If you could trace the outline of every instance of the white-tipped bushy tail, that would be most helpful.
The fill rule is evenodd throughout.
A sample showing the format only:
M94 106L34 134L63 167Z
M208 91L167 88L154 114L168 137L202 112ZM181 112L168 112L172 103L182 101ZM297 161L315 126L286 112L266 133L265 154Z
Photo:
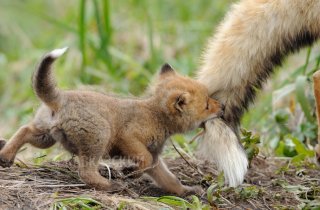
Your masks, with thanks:
M68 47L63 47L65 48L55 49L48 53L49 56L53 58L57 58L64 54L68 49Z
M206 131L198 149L199 149L198 154L202 159L215 163L220 171L223 171L226 181L230 187L235 187L241 184L247 171L248 166L248 162L245 151L239 143L237 137L230 127L225 124L221 119L214 119L216 120L206 122Z

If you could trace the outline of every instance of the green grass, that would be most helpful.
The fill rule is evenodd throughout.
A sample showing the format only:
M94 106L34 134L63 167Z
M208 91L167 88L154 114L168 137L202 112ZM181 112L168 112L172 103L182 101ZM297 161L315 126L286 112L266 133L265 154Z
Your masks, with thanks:
M51 210L65 210L69 209L80 210L90 210L103 209L101 208L105 206L103 204L91 198L83 197L72 197L74 198L70 198L56 199L55 201L52 205L50 209Z

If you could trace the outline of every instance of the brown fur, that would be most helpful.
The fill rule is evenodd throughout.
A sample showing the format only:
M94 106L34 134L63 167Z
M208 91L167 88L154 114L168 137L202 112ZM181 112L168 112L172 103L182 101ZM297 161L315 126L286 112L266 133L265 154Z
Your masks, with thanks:
M37 112L33 121L19 129L0 151L0 165L4 167L11 166L17 152L25 143L29 143L36 147L47 148L59 141L70 152L76 154L79 160L79 175L86 184L99 189L110 191L119 190L120 186L113 181L109 181L100 175L98 171L98 163L101 158L120 154L135 161L140 171L144 171L152 177L164 190L181 195L190 191L195 191L199 188L185 186L169 171L164 163L159 157L166 139L176 133L182 133L195 128L206 121L216 117L222 113L220 104L209 97L207 88L194 80L178 75L167 63L163 66L148 97L140 99L122 99L95 92L85 91L62 91L57 89L51 75L50 66L57 57L61 55L60 50L58 54L53 52L44 57L34 75L33 86L37 95L44 103Z

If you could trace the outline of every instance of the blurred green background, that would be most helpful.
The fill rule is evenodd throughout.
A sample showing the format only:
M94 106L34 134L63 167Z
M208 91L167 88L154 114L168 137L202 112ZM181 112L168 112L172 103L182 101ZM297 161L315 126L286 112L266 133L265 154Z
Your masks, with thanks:
M217 1L197 0L199 1L167 0L129 0L125 1L79 0L68 1L56 0L0 0L0 136L8 138L22 125L31 120L39 102L34 95L31 86L31 76L41 56L52 49L68 46L70 50L56 63L55 72L59 87L66 89L82 88L103 91L110 91L125 95L137 95L142 94L152 76L164 62L168 62L181 73L193 76L199 65L201 54L208 39L234 0ZM314 103L310 79L313 72L319 68L320 56L320 47L317 43L311 48L305 49L288 58L282 67L264 87L265 91L260 91L255 105L243 119L243 127L254 132L264 152L284 156L291 156L303 158L309 155L316 138L316 124L314 112ZM178 136L174 139L184 148L190 151L190 145L186 143L185 137ZM34 156L40 156L36 152Z

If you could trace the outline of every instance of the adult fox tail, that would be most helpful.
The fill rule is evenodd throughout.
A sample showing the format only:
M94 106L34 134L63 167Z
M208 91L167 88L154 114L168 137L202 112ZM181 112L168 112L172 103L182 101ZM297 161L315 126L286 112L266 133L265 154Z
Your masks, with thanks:
M61 94L59 90L56 86L56 83L52 75L51 66L55 60L63 54L64 54L67 49L68 48L64 48L60 49L56 49L50 52L43 57L36 71L34 72L33 77L33 88L37 96L49 107L54 111L58 111L60 104Z
M244 112L255 98L256 92L273 71L275 67L280 65L284 57L291 53L296 51L305 46L313 44L320 36L320 0L315 0L243 0L234 5L218 29L216 33L209 41L203 56L202 64L197 74L198 80L207 86L212 97L225 104L224 120L215 120L206 124L206 134L200 146L200 154L207 159L217 163L218 167L223 170L229 185L236 186L242 183L247 169L247 161L244 151L239 143L238 136L240 120Z

